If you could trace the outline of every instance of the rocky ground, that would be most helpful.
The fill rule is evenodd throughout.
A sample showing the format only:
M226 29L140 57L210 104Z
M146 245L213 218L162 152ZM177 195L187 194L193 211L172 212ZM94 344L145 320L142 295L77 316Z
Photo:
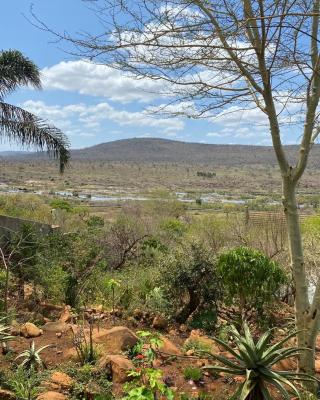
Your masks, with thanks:
M189 331L185 325L172 327L168 326L165 320L159 317L154 318L150 329L146 327L143 313L137 310L135 314L128 319L121 318L121 312L116 316L105 313L101 310L90 309L84 312L84 318L76 321L69 308L65 306L58 319L45 318L43 326L28 322L21 324L13 323L11 330L15 338L10 344L13 356L0 356L1 369L10 368L16 355L29 347L33 340L37 348L50 344L51 346L41 353L48 372L46 380L42 384L42 393L38 396L38 400L62 400L70 398L75 385L80 383L65 371L80 368L78 355L74 345L75 339L84 326L84 333L89 339L89 326L87 321L84 325L82 321L86 319L95 320L92 332L93 342L99 350L99 359L93 368L100 374L104 374L112 379L112 390L116 398L121 398L123 393L123 386L129 379L128 372L136 368L134 361L128 352L135 346L139 339L136 333L144 329L159 333L162 344L157 349L157 356L153 363L153 367L162 370L164 382L176 393L185 393L197 400L200 393L208 393L211 397L202 397L209 399L227 399L235 390L240 380L221 375L214 376L205 371L200 380L196 382L191 379L187 379L184 372L187 367L200 368L210 362L206 359L196 356L191 344L195 342L213 353L228 355L211 339L198 330ZM281 369L295 369L294 361L287 360L277 367ZM0 393L0 399L15 399L14 395L3 389ZM98 389L96 385L85 388L89 400ZM320 373L320 358L316 364ZM57 307L52 314L59 312ZM320 336L318 341L320 346Z

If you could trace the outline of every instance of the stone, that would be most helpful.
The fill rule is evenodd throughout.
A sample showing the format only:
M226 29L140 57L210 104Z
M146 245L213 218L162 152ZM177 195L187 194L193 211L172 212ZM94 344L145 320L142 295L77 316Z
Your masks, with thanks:
M167 338L165 336L161 336L160 339L162 341L162 345L160 346L158 350L161 355L162 356L167 357L174 356L178 356L182 355L182 353L178 347L174 344Z
M106 355L102 357L98 363L98 368L103 369L107 369L111 372L112 378L113 383L123 383L128 381L130 377L128 376L128 372L134 369L134 365L131 360L124 356L120 355Z
M20 336L20 326L18 322L17 321L13 321L10 328L10 334L13 336Z
M184 333L188 331L188 327L184 324L182 324L181 326L180 324L179 331L183 333Z
M201 335L201 332L198 330L192 330L190 334L189 338L187 338L184 344L184 346L192 345L192 342L195 342L204 348L213 353L219 353L222 351L221 350L215 341L204 335Z
M72 306L66 305L63 310L60 316L59 321L65 323L71 322L72 318L71 307Z
M7 390L1 389L0 390L0 399L3 400L15 400L16 398L15 394L12 392Z
M59 332L63 333L67 332L70 328L70 325L60 321L55 321L57 322L49 322L44 325L43 328L44 331L47 332L59 333Z
M152 323L152 327L155 329L163 330L168 328L168 323L167 319L162 316L158 315L160 316L155 316Z
M40 336L43 334L43 330L38 328L37 326L32 323L28 322L21 326L20 333L20 335L26 338L35 338Z
M320 373L320 360L318 359L316 359L315 362L315 371L316 373Z
M62 332L57 332L56 335L56 336L59 340L62 336Z
M48 391L48 392L41 393L37 398L37 400L67 400L67 397L63 394L59 392L52 391Z
M74 381L70 376L65 373L57 371L55 371L51 376L50 381L54 384L58 385L61 389L65 389L69 390L73 387L75 382Z
M275 364L274 365L274 369L280 371L295 371L297 368L297 362L295 359L289 358L290 359L285 359L281 360ZM320 364L319 367L320 369ZM317 360L316 361L317 363Z
M126 327L120 326L107 330L102 330L94 334L93 339L95 343L102 344L106 346L110 352L117 353L122 352L120 351L125 351L135 346L139 339L131 330Z
M133 312L133 317L138 320L141 320L143 317L143 312L139 309L135 309Z

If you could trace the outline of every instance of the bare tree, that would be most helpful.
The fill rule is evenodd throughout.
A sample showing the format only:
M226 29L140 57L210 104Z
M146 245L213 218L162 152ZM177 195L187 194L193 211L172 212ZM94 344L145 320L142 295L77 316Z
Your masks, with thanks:
M75 45L74 53L93 61L120 69L139 79L155 80L156 89L167 102L161 111L176 115L203 118L214 118L217 114L232 112L238 110L259 109L269 128L275 153L281 172L283 188L283 205L286 216L291 263L296 293L295 311L299 346L308 347L312 351L302 353L299 362L300 371L313 373L315 341L319 326L320 314L320 280L311 302L309 298L296 194L300 179L305 171L311 148L320 132L318 121L318 106L320 93L319 7L320 0L98 0L89 4L94 7L102 32L74 35L62 34L60 38L70 41ZM296 124L293 129L300 133L300 146L295 160L289 160L283 145L284 124ZM49 29L43 24L42 29Z

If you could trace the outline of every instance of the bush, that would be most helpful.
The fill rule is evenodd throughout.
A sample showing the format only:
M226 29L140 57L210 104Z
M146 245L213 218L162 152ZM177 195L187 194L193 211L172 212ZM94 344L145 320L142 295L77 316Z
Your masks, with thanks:
M168 300L172 305L172 313L177 322L184 324L191 315L198 315L205 310L209 310L216 315L217 309L217 302L221 297L221 293L218 275L217 273L215 260L206 248L196 243L186 244L167 256L163 259L160 273L160 280L159 284L165 292Z
M285 273L277 264L260 252L246 247L240 247L220 255L218 262L218 270L223 284L225 297L224 299L226 303L238 305L242 311L247 311L251 309L255 309L262 313L264 305L272 303L275 299L281 285L285 284L287 280Z
M200 368L190 367L186 367L184 370L184 378L187 380L191 380L195 382L199 382L201 380L202 376L202 371Z

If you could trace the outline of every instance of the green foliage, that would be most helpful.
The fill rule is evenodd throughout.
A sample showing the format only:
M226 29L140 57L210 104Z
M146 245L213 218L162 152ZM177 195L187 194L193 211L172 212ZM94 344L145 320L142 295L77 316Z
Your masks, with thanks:
M6 384L9 389L13 391L17 398L17 400L32 400L36 399L40 392L40 384L42 379L42 375L37 372L33 371L27 371L23 368L19 368L14 372L10 372L7 376L7 380Z
M154 287L146 296L146 300L145 304L146 308L153 312L161 314L166 315L170 314L170 310L171 306L170 302L166 296L166 294L163 288L161 287Z
M300 395L293 383L295 381L303 381L314 382L313 378L307 375L289 371L274 371L273 366L279 361L298 356L301 351L308 351L308 349L293 347L283 347L297 332L293 333L277 343L270 344L270 340L272 336L273 330L271 329L261 336L258 342L254 340L247 325L244 323L244 337L233 327L231 331L235 341L236 349L234 349L225 342L217 338L212 338L232 356L231 358L216 354L208 354L213 360L218 361L219 364L204 367L205 370L244 377L245 381L240 385L234 397L241 400L272 400L269 389L270 385L276 388L284 399L289 399L290 397L288 390L300 399Z
M20 230L12 234L8 247L8 251L13 251L14 254L11 261L11 271L19 281L20 287L23 283L32 281L37 274L36 266L38 259L38 254L40 247L40 240L34 228L31 224L23 224Z
M50 206L55 209L64 210L67 212L72 212L73 208L73 204L69 201L65 199L58 198L54 198L50 203Z
M239 305L242 310L247 309L255 309L261 312L265 304L269 304L274 301L281 286L287 282L286 276L283 270L274 262L260 252L246 247L240 247L229 251L221 255L218 262L218 270L222 280L224 289L224 300L226 303Z
M201 380L202 376L202 371L200 368L192 367L186 367L183 372L185 380L191 380L195 382L197 382Z
M177 219L169 219L161 224L161 229L162 229L167 233L171 235L175 235L179 237L183 236L187 229L186 225L181 221Z
M195 338L194 339L190 339L185 343L183 348L185 353L186 352L190 350L191 350L195 353L210 352L210 346L201 341Z
M94 386L95 390L94 400L113 400L112 390L112 386L111 377L106 374L106 371L97 369L96 367L90 364L85 364L80 367L76 366L76 367L72 364L68 364L63 367L64 372L74 379L75 383L72 389L71 399L74 400L82 399L86 399L88 397L86 395L89 388Z
M72 330L73 334L73 344L75 348L80 362L82 366L88 364L94 364L98 359L100 355L100 350L98 346L94 344L93 339L93 319L90 319L89 324L89 341L87 338L84 331L84 327L78 327L77 331Z
M130 351L129 355L133 360L136 364L151 367L154 360L156 359L158 349L162 346L162 341L158 333L152 333L148 331L138 331L137 333L139 340L135 346Z
M163 382L162 377L162 371L151 368L142 368L131 371L128 375L133 378L133 382L132 382L125 386L126 396L121 400L155 400L156 396L160 395L164 400L174 400L174 395L171 389L166 386Z
M41 358L40 353L44 350L52 346L53 345L49 345L43 346L38 349L36 349L34 340L30 344L30 348L24 351L17 356L15 360L23 359L20 365L20 368L22 368L30 372L31 371L35 371L42 370L45 366Z
M221 298L220 284L217 273L215 260L210 252L203 246L193 241L191 244L186 243L178 248L173 252L162 259L161 273L158 284L164 289L167 298L172 304L172 312L175 319L180 323L184 323L193 313L197 314L209 309L216 314L217 307L217 300Z

